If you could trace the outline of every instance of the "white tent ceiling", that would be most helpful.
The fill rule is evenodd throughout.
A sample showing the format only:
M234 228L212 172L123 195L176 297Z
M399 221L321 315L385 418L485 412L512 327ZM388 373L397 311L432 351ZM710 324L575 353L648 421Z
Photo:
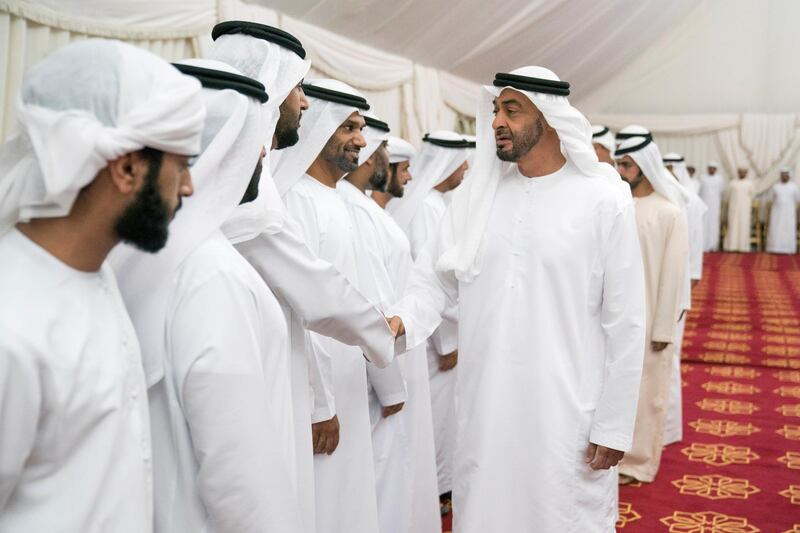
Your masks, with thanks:
M415 61L484 83L495 73L528 64L546 65L573 84L573 99L590 112L641 113L786 112L799 110L800 78L800 49L793 30L800 19L800 0L508 0L501 2L470 0L246 0L278 10L300 20Z

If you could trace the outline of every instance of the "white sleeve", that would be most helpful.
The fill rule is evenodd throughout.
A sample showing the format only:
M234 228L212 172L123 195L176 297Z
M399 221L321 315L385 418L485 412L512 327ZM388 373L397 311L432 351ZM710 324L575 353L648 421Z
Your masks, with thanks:
M332 264L319 258L311 248L297 222L288 216L283 230L275 234L262 234L252 240L237 245L237 249L245 256L274 292L292 308L308 329L348 345L360 347L369 361L378 366L387 366L394 356L394 338L380 310L369 302Z
M1 514L17 485L29 456L34 447L42 404L42 384L38 372L35 354L25 350L21 344L13 343L14 333L0 330L0 408L0 514Z
M381 405L385 407L407 401L407 390L405 381L399 364L399 360L395 360L388 367L381 369L369 364L366 365L368 382L372 387Z
M644 273L633 205L629 203L615 218L606 239L603 254L603 298L601 314L601 323L606 339L606 374L594 417L590 437L592 443L623 451L629 451L631 446L639 392L645 346L645 326L646 318Z
M179 399L191 436L194 455L198 465L197 490L215 530L236 533L266 531L297 532L300 526L299 509L289 462L281 447L282 442L262 369L259 342L265 324L255 323L256 311L252 295L245 289L217 274L177 304L169 324L170 350Z
M305 330L304 334L305 346L305 352L308 358L309 368L309 379L313 395L313 403L311 417L311 422L315 423L330 420L336 414L335 399L333 391L333 362L331 356L319 341L318 334Z
M399 339L400 345L397 351L406 351L412 349L426 341L441 323L443 314L447 309L457 307L458 295L458 283L453 272L441 272L435 270L434 257L439 257L440 247L438 231L436 237L429 240L420 252L408 281L403 298L388 310L387 316L400 315L407 333Z

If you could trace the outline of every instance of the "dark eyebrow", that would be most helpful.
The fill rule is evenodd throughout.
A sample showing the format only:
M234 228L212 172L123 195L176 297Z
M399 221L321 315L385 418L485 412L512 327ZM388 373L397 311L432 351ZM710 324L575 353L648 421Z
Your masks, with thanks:
M514 104L520 106L522 106L522 102L516 99L506 99L499 102L503 105L509 105Z

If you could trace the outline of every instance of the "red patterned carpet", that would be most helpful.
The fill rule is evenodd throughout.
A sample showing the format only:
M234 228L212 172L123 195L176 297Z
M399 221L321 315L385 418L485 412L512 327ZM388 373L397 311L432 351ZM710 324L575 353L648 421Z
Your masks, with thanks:
M776 256L764 254L708 254L705 263L704 281L694 291L694 308L688 318L683 352L684 440L665 449L658 478L653 484L621 487L618 531L625 533L800 533L800 261L797 256ZM450 531L450 519L446 516L443 531Z
M800 264L796 256L777 256L762 254L708 254L703 281L694 291L694 308L689 316L683 352L684 440L666 448L657 480L650 485L621 487L619 531L627 533L667 532L672 533L800 533Z

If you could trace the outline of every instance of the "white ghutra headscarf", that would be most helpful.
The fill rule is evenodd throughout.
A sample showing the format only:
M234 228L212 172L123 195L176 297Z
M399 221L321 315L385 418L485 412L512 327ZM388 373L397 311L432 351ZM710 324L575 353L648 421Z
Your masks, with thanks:
M205 113L197 80L185 76L161 58L134 46L111 40L92 39L71 44L58 50L30 69L25 77L16 103L18 126L17 134L0 147L0 234L18 222L43 217L60 217L68 214L80 190L94 180L98 172L120 156L148 147L180 155L194 155L200 151L200 139Z

